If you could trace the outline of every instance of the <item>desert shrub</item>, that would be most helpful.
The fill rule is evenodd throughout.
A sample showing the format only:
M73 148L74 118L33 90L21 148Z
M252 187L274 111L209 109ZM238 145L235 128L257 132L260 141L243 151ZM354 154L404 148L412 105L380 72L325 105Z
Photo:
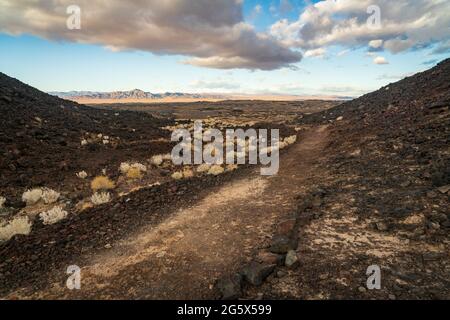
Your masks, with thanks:
M163 162L164 158L163 160L163 155L156 155L152 157L150 161L152 164L156 166L160 166Z
M192 169L190 168L185 168L183 171L183 177L186 178L190 178L194 177L194 173Z
M23 193L22 197L22 201L26 203L27 206L29 206L33 205L37 203L41 200L43 193L42 189L40 188L36 188L34 189L28 190Z
M57 206L45 212L40 213L40 217L44 224L44 225L48 225L53 224L67 217L68 213L67 211L63 210L61 206Z
M127 174L129 170L133 168L139 170L139 172L145 172L147 171L147 167L144 165L140 163L135 163L131 164L127 162L124 162L123 164L122 162L119 168L120 172L125 175Z
M126 174L131 167L129 163L128 162L124 162L120 164L119 170L122 174Z
M81 171L77 173L76 172L76 176L81 179L85 179L88 175L85 171Z
M288 145L290 145L296 142L297 140L297 136L295 135L291 136L290 136L284 139L284 142Z
M170 176L174 179L177 180L179 180L183 178L183 172L179 171L175 172Z
M224 168L219 165L214 165L209 169L208 174L217 176L218 175L223 173L224 172Z
M95 192L91 197L91 202L95 205L99 205L107 203L111 201L111 197L110 193L106 192L99 192L101 193Z
M0 209L2 209L6 201L6 198L2 197L0 197Z
M126 177L129 179L135 180L136 179L140 179L142 178L142 174L140 170L138 168L132 167L131 167L126 174Z
M197 167L196 170L199 173L207 172L209 171L211 166L210 165L205 163L206 164L202 164Z
M229 164L226 166L226 170L227 172L236 170L238 167L238 165L236 164Z
M172 157L170 153L169 153L162 155L162 157L164 161L168 160L172 160Z
M31 223L28 218L29 217L17 217L8 223L8 224L0 226L0 240L5 241L9 240L12 237L17 234L20 234L27 235L30 233L32 224Z
M44 188L42 192L42 200L43 200L45 204L50 204L54 203L59 199L60 195L61 194L51 189L45 188Z
M98 176L94 178L91 183L91 189L95 191L100 190L108 190L116 188L114 182L109 179L108 177L104 176Z
M144 165L140 163L134 163L131 166L131 168L133 168L137 169L141 172L147 172L147 167Z

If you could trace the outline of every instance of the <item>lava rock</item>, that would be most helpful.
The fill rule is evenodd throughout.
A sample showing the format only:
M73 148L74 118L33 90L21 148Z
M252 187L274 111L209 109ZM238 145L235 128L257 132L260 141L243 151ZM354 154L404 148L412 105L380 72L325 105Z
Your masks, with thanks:
M269 249L270 252L280 254L284 254L291 250L295 250L297 247L298 241L296 238L290 237L283 235L278 235L273 238L272 243Z
M276 266L275 264L265 264L259 263L255 261L253 261L245 267L242 271L242 274L245 280L249 283L255 286L259 286L262 285L263 281L273 272Z
M299 260L297 254L294 250L290 250L287 254L285 259L285 263L286 267L293 269L299 266Z
M229 277L226 277L218 280L217 285L216 285L221 294L221 299L226 300L235 300L241 297L242 293L242 275L241 275L237 273Z

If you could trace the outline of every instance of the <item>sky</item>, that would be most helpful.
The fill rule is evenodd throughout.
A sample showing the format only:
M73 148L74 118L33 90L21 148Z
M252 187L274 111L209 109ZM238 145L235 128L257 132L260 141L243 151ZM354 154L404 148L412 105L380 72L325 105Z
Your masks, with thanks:
M138 0L127 1L109 0L0 0L0 71L44 91L110 91L138 89L153 92L193 92L264 94L359 96L433 66L450 55L450 0L343 0L311 1L289 0ZM79 6L80 15L75 11L66 12L69 5ZM68 21L73 26L79 16L80 28L68 28Z

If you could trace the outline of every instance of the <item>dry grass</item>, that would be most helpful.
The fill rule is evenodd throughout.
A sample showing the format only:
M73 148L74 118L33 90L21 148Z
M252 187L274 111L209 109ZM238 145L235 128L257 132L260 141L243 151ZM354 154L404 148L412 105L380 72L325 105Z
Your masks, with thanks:
M81 172L76 173L76 176L81 179L83 179L87 178L88 174L84 171L79 171Z
M51 189L45 188L44 188L42 192L42 200L43 200L45 204L51 204L57 202L61 194Z
M96 176L91 183L91 189L95 191L102 190L110 190L115 188L115 185L113 181L111 181L108 177L104 176Z
M99 205L107 203L111 201L111 197L110 193L104 192L99 193L95 192L91 197L91 200L92 204L97 205Z
M29 217L17 217L8 223L8 224L0 226L0 240L5 241L9 240L9 239L15 235L19 234L28 235L31 231L31 227L32 225L28 218Z
M41 188L34 188L36 189L26 190L22 196L22 201L26 203L27 206L31 206L37 203L41 200L43 192Z
M175 172L170 176L174 179L177 180L179 180L183 178L183 172L179 171Z
M214 165L209 169L208 173L209 175L213 175L216 176L222 174L224 172L224 168L222 166L218 165Z
M67 217L68 213L67 211L63 210L61 206L57 206L45 212L43 212L39 215L44 224L44 225L48 225L53 224Z
M143 176L140 169L135 167L132 167L127 171L126 176L127 178L133 180L141 179Z

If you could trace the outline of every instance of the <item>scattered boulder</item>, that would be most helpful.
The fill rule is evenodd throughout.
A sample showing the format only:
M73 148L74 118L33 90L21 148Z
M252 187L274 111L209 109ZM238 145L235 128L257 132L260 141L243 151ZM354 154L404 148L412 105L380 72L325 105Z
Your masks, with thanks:
M245 267L242 271L242 274L245 280L252 285L256 286L260 286L263 282L274 270L276 266L275 264L265 264L259 263L255 261L253 261Z
M285 236L287 235L278 235L273 238L272 243L269 249L270 252L280 254L285 254L291 250L295 250L297 247L298 241L296 238Z
M287 254L285 260L285 266L292 269L297 268L299 264L299 260L296 251L292 250L290 250Z
M450 190L450 185L447 185L440 187L437 189L440 193L445 194L449 192Z
M231 276L223 278L218 280L216 287L217 287L221 294L221 299L226 300L235 300L239 298L242 294L242 277L240 274L236 273Z
M260 251L256 259L259 262L267 264L275 264L280 266L281 265L284 263L284 256L280 254L276 254L271 252L265 251Z
M389 228L387 224L383 222L379 221L381 222L376 222L376 226L377 230L384 232L384 231L388 231Z

